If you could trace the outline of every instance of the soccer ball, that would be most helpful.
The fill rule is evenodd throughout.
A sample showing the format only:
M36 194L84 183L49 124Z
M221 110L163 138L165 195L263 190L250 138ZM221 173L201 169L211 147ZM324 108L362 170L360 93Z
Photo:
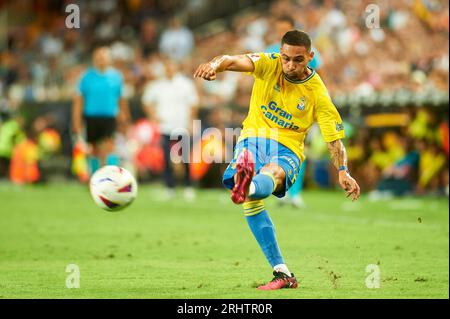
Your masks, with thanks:
M130 205L137 196L137 182L131 173L127 170L121 167L112 165L108 165L102 167L94 173L90 180L90 192L95 202L99 207L109 211L118 211Z

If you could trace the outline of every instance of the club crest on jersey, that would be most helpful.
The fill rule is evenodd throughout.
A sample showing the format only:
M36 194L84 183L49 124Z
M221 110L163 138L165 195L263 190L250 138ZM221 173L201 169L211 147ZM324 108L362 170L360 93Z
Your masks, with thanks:
M298 110L303 111L305 109L306 103L306 99L305 97L301 97L299 100L299 103L297 105L297 109L300 109Z
M278 92L280 92L280 84L277 83L274 87L274 91L275 90Z

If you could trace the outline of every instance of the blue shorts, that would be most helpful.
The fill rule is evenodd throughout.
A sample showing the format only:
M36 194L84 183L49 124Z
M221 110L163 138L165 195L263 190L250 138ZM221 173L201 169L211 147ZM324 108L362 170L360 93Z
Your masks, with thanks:
M251 152L255 161L255 172L258 174L261 168L270 163L274 163L280 166L284 170L286 177L285 187L281 190L272 194L280 198L285 196L286 192L294 183L297 177L300 167L300 160L291 150L274 140L258 137L251 137L242 140L235 146L233 159L228 166L224 173L222 182L226 188L231 189L234 187L234 176L236 172L236 162L239 155L244 149L246 149Z

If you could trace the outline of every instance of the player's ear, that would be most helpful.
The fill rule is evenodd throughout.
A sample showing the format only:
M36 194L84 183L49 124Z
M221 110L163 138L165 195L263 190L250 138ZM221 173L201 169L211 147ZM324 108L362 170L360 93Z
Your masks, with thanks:
M309 54L310 61L314 58L314 54L315 54L313 50L311 50Z

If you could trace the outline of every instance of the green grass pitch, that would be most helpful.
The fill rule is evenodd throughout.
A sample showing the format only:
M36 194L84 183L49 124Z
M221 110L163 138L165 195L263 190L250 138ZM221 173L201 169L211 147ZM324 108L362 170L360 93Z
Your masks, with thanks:
M15 187L2 183L0 190L0 298L449 298L449 220L448 199L423 198L409 198L371 203L365 196L353 204L342 192L308 190L303 194L308 207L304 209L282 208L274 198L266 200L266 206L276 227L278 240L287 264L299 279L300 288L266 292L256 291L255 286L271 279L271 269L266 262L246 223L241 207L232 204L226 190L199 191L196 202L190 203L184 202L181 197L167 203L157 201L161 186L143 185L135 202L124 211L113 213L103 211L95 206L85 186L74 184L56 184L32 187ZM366 267L370 264L378 264L380 272L380 289L366 288ZM80 289L66 289L67 264L76 264L80 271Z

